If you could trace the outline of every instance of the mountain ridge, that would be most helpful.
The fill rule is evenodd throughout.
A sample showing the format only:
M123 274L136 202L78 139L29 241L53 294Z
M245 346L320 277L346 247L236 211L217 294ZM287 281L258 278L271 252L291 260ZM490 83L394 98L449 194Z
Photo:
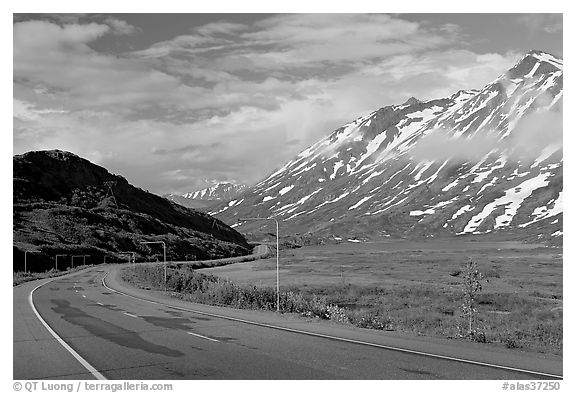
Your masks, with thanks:
M165 194L163 197L187 207L202 210L204 210L222 201L230 200L247 190L247 186L243 184L238 184L234 182L225 181L227 182L213 182L214 185L182 194Z

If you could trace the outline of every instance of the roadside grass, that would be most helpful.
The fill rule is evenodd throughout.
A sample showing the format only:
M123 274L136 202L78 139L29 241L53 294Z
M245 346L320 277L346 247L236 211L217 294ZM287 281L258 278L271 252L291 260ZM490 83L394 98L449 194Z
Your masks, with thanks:
M384 287L343 284L300 287L290 286L284 287L280 294L280 307L282 312L297 313L303 316L330 320L363 328L400 331L414 334L466 340L467 322L463 317L461 309L463 298L461 288L456 285L442 289L427 284L411 285L401 284ZM477 295L477 324L474 339L479 342L498 343L508 348L519 348L533 351L558 354L562 354L562 310L549 299L530 297L513 293L495 293L488 292ZM276 293L274 288L235 283L227 279L195 271L190 265L170 266L167 276L167 286L174 296L193 302L247 309L276 310ZM164 289L163 266L131 266L123 270L122 279L134 285L147 289Z
M16 286L26 282L41 279L55 277L71 273L95 266L96 265L84 265L73 268L69 268L65 270L61 271L61 270L52 269L46 272L37 273L21 272L13 272L13 286Z

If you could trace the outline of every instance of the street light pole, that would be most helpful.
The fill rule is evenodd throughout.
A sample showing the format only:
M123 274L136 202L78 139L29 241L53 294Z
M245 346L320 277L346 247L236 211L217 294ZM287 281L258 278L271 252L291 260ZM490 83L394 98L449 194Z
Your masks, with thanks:
M68 255L69 254L59 254L57 256L56 254L55 261L56 259L55 267L57 271L58 269L58 257L64 257Z
M166 246L164 241L147 241L145 242L140 242L140 244L162 244L163 246L164 266L164 289L166 292L167 288L167 271L166 252Z
M127 255L128 257L128 262L129 264L135 261L135 252L120 252L119 254L123 255Z
M27 255L28 251L26 249L25 251L24 266L24 272L27 273Z
M280 310L280 303L279 280L279 223L277 219L273 218L254 218L252 217L248 218L241 218L237 221L246 221L265 220L274 221L276 224L276 244L277 248L276 259L276 303L277 312L281 311Z

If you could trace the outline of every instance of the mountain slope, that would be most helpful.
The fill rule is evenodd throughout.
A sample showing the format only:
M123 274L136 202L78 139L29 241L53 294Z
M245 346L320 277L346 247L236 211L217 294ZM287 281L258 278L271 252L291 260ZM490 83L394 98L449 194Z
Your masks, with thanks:
M182 205L191 208L204 209L214 205L222 201L227 201L232 199L239 195L247 189L246 185L232 183L230 182L217 182L213 185L200 190L189 192L182 195L172 194L163 195L165 198Z
M345 125L307 149L237 199L213 208L211 213L234 226L242 224L242 232L261 226L255 223L235 224L236 218L250 216L281 218L284 232L353 239L386 236L402 237L456 235L504 232L516 238L560 242L562 237L562 121L563 69L562 60L544 52L531 51L510 70L481 90L460 91L449 97L422 102L413 98L401 105L387 106Z
M13 157L13 191L14 241L16 251L35 250L38 258L50 258L57 254L98 255L101 262L103 255L113 256L120 252L134 251L143 258L153 253L162 253L162 247L141 245L141 241L165 241L169 259L208 258L242 255L248 252L249 246L241 234L206 214L188 209L130 185L122 176L110 174L107 170L71 153L56 150L31 152ZM106 182L112 182L109 189Z

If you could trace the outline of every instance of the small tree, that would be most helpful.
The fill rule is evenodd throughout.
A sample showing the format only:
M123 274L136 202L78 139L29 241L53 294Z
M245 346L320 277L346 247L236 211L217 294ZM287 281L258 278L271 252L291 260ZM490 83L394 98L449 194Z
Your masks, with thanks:
M467 336L473 339L474 333L473 326L477 312L475 306L477 295L482 289L481 281L483 277L482 274L478 271L477 264L471 258L466 265L463 276L463 285L464 301L462 305L463 318L467 320L468 328Z

